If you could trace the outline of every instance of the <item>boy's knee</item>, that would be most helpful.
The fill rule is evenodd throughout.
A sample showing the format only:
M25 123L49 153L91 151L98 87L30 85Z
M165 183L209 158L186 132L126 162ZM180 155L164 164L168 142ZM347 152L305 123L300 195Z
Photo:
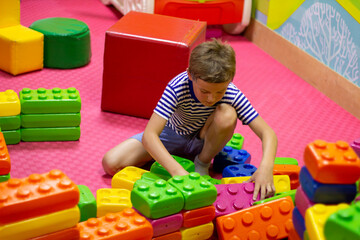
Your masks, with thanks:
M227 129L233 130L235 128L237 120L237 115L235 110L231 105L222 103L223 104L218 105L216 109L215 118L214 120L217 126L222 128L226 130Z
M109 155L110 154L105 154L102 160L102 164L104 171L108 174L113 176L118 170L118 168L113 160Z

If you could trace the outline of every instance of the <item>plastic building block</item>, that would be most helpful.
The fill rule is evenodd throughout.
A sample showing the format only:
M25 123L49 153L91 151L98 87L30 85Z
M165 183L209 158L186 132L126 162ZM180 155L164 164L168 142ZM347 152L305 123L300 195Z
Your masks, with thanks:
M39 216L25 220L11 223L3 225L0 225L0 239L23 240L36 237L58 231L68 228L74 227L79 222L80 216L80 212L77 206L71 208Z
M21 24L20 23L20 0L14 0L12 1L1 1L0 4L0 17L1 15L0 22L0 28L13 26Z
M178 213L183 209L184 205L184 198L181 193L181 192L164 180L162 179L151 183L147 181L142 180L138 180L135 185L131 193L131 200L133 207L139 211L140 213L148 218L155 219L161 218L167 216Z
M356 195L357 190L356 188L356 184L326 184L320 183L314 180L309 172L306 167L302 167L300 174L300 182L303 190L311 201L316 203L333 204L344 202L350 203L354 199Z
M76 227L69 228L55 232L44 235L37 237L29 239L31 240L72 240L79 240L80 238L80 233L79 229L75 226Z
M324 234L327 240L348 239L360 239L360 231L359 227L360 219L360 202L357 202L348 208L342 209L330 215L325 224L324 229Z
M219 154L218 154L214 157L213 166L213 170L216 172L222 173L224 168L230 165L236 165L241 164L250 163L251 159L251 157L249 153L245 150L241 149L240 150L234 149L233 148L229 146L225 146Z
M0 225L31 218L42 215L47 214L76 206L79 200L79 191L77 186L60 170L51 170L50 172L42 174L33 174L26 178L20 179L11 178L6 182L0 183Z
M152 182L154 182L154 181L162 179L162 178L155 174L150 172L146 172L141 175L141 180Z
M42 128L63 127L76 127L80 126L81 118L81 117L80 113L61 113L57 114L22 114L21 119L21 127L26 128Z
M216 213L216 217L229 214L252 206L253 202L254 183L241 183L239 184L229 184L215 185L217 192L217 198L213 205L214 205ZM259 200L260 198L260 193L256 199Z
M338 141L335 143L329 143L325 141L321 140L317 140L307 145L304 154L304 163L310 173L315 180L321 183L336 184L350 184L354 183L359 179L360 175L360 159L346 141Z
M329 216L335 212L341 209L345 209L349 207L349 205L347 204L342 203L337 205L332 205L316 204L307 210L305 216L305 222L306 230L310 238L310 239L314 239L325 240L324 231L324 226Z
M251 176L257 169L256 167L250 164L241 164L237 165L232 165L225 167L222 174L223 178L226 177L234 177L247 176Z
M14 130L2 131L3 134L7 145L18 144L20 142L21 138L21 133L19 128L18 130Z
M203 175L202 177L206 180L215 185L221 184L221 180L220 179L216 179L211 177L208 175Z
M157 162L154 162L151 167L150 170L150 172L155 174L161 177L162 179L167 180L171 178L172 177L170 173L163 167ZM195 172L195 167L194 163L190 160L173 155L172 156L186 171L191 172Z
M134 209L129 208L117 213L107 213L104 217L98 218L91 218L84 222L82 222L77 225L80 232L80 240L92 239L115 240L119 239L128 240L150 240L153 235L153 230L151 225L144 217L137 213Z
M112 188L120 188L127 189L131 191L133 188L134 183L138 180L141 179L142 174L149 171L143 169L132 166L129 166L124 168L120 171L115 174L112 178L111 184Z
M0 117L7 116L12 116L19 115L20 113L20 101L18 96L16 92L12 90L7 90L4 92L0 92Z
M182 237L182 239L191 240L205 240L210 238L213 234L214 230L214 226L212 222L211 222L204 224L200 225L190 228L181 228L180 230Z
M299 186L297 189L295 197L295 205L296 205L298 210L304 218L306 210L311 207L316 203L314 202L313 202L309 199L304 191L303 192L302 186Z
M80 200L79 198L78 206L80 210L81 216L80 218L80 222L85 221L90 218L95 218L97 215L97 209L96 200L94 196L88 187L84 185L78 185L78 187L80 194Z
M97 217L101 217L106 215L108 213L115 212L119 212L127 208L131 208L132 204L130 199L130 195L131 191L127 189L119 189L113 188L115 189L107 188L101 188L103 189L98 189L96 193L97 197L96 206L97 204Z
M356 153L357 153L358 157L360 157L360 138L359 138L355 140L351 143L351 146Z
M15 130L20 128L20 115L15 115L17 116L4 116L0 117L0 126L2 130Z
M303 236L303 240L312 240L310 238L307 230L306 229Z
M0 175L6 175L10 173L11 165L10 156L8 150L3 133L1 131L0 134Z
M244 141L244 137L239 133L234 133L232 137L228 143L225 145L231 147L231 148L239 150L242 149Z
M292 212L292 217L293 225L295 229L299 236L303 236L304 233L306 228L305 226L305 222L304 215L302 215L299 211L297 207L294 207L293 214Z
M217 218L217 232L221 240L222 239L279 239L287 237L289 229L293 227L292 222L292 211L294 207L293 203L290 197L286 197L238 211L231 214L222 216Z
M22 128L20 129L21 133L21 140L27 142L51 141L75 141L79 140L81 134L80 129L80 127L59 127L55 128Z
M285 164L294 165L298 165L298 161L297 160L293 158L283 157L276 157L274 163L275 164Z
M188 228L189 228L200 225L205 224L212 221L215 217L215 207L211 205L206 207L190 210L186 210L182 212L183 220L183 227Z
M289 230L288 235L288 240L302 240L302 237L299 236L294 227L293 227Z
M3 182L8 181L10 178L10 173L6 175L0 175L0 183Z
M182 236L180 232L181 231L177 231L175 232L174 232L164 235L152 238L152 240L182 240Z
M177 231L182 227L183 221L183 217L181 213L177 213L172 215L157 219L146 219L149 221L153 228L153 237L155 237L167 234L173 232Z
M203 22L154 14L143 13L134 11L125 15L116 23L106 31L105 41L103 83L101 106L102 110L146 118L150 117L168 82L177 74L185 70L188 65L188 61L191 50L200 43L205 41L206 23ZM156 78L154 72L160 61L165 71L156 71ZM142 100L131 93L130 89L137 89L137 93L144 98ZM141 71L135 66L143 66ZM176 64L172 61L169 59L176 59ZM117 104L120 102L125 102L128 104ZM121 59L127 59L123 62Z
M76 113L80 112L81 108L81 101L79 93L76 88L71 87L66 89L56 88L50 89L40 88L33 90L26 88L22 89L19 94L20 98L21 108L21 114L31 114L54 113Z
M291 190L286 192L276 193L275 196L267 198L266 199L254 202L253 205L257 205L268 202L273 201L277 199L287 197L285 196L290 196L292 199L295 206L295 195L297 190L295 189L296 190Z
M275 164L273 170L273 174L276 175L288 175L290 178L290 185L291 189L296 189L299 185L299 173L301 168L297 165L279 164Z
M184 176L175 176L167 181L171 184L171 185L179 190L182 194L184 198L184 209L189 210L203 207L211 205L216 201L217 191L214 185L210 183L206 180L201 177L199 173L193 172L189 174Z

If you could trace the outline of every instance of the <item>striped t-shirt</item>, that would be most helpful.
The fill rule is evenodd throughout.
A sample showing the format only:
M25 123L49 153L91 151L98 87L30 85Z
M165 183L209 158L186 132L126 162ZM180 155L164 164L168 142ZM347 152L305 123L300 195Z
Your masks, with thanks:
M218 104L223 103L229 104L235 108L239 120L241 120L244 125L248 124L259 115L258 114L244 94L232 83L230 83L222 99L211 107L205 106L197 99L194 93L192 82L188 77L186 70L185 72L181 73L171 80L166 87L163 94L154 110L155 113L167 120L167 126L174 130L174 131L180 135L190 135L200 130L204 125L206 121Z

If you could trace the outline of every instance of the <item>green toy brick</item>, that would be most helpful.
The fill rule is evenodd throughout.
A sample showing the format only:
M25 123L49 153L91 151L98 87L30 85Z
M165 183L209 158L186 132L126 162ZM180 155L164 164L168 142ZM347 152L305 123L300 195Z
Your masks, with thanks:
M92 218L96 218L97 216L97 209L96 200L94 196L88 187L84 185L78 185L79 190L80 194L80 198L78 204L78 206L80 210L80 222L86 221L87 219Z
M134 184L134 188L131 192L131 200L133 207L139 211L143 215L151 219L156 219L160 218L180 212L184 206L184 199L182 195L176 188L172 186L166 181L162 179L156 181L151 183L140 179Z
M4 182L9 180L10 178L10 173L6 174L8 175L0 175L0 182Z
M141 175L141 180L152 182L154 182L154 181L162 179L162 178L155 174L150 172L146 172Z
M183 195L185 201L184 208L186 210L190 210L207 206L212 205L215 201L217 197L217 191L214 185L200 176L200 173L193 172L189 174L184 176L175 176L167 181L180 191Z
M80 136L80 127L64 127L62 128L21 128L21 140L27 142L49 141L74 141L79 140Z
M330 215L325 224L324 229L324 233L326 240L353 239L360 239L360 202L356 202L356 203L352 205L348 208L342 209Z
M77 89L73 88L62 89L58 88L49 89L39 88L35 90L32 90L28 88L23 88L19 94L20 98L21 110L22 114L31 114L54 113L79 113L81 109L81 101L79 93Z
M291 197L294 204L295 204L295 199L296 189L288 191L275 194L273 197L267 198L263 200L254 202L253 205L256 205L268 202L281 198L288 196L290 196Z
M21 133L20 129L18 129L16 130L2 131L6 144L9 145L18 144L20 142L21 138Z
M237 149L238 150L242 149L244 141L244 139L242 135L238 133L235 133L230 140L226 145L227 146L229 146L233 148L233 149Z
M170 173L163 167L157 162L154 162L151 167L150 170L150 172L155 174L162 178L162 179L167 180L171 178L172 177ZM173 155L172 156L184 169L190 173L195 171L195 167L194 163L190 160L180 157Z
M206 180L213 184L213 185L217 185L221 184L221 180L220 179L216 179L211 177L208 175L203 175L202 177Z
M20 115L15 115L17 116L8 116L0 117L0 125L1 129L5 131L6 130L13 130L20 129Z
M57 114L25 114L21 115L21 127L26 128L42 128L46 127L50 128L55 127L76 127L80 126L81 118L81 117L80 113L61 113Z
M298 161L297 160L293 158L281 157L276 157L275 160L274 164L281 164L294 165L298 165Z

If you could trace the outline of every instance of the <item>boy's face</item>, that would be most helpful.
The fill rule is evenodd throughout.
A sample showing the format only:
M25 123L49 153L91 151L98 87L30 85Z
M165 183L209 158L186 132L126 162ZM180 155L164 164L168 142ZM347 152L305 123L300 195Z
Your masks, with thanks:
M221 100L224 95L231 80L221 83L210 83L203 80L199 78L195 80L194 80L189 76L190 79L193 83L193 87L194 93L197 99L205 106L212 106L216 103Z

